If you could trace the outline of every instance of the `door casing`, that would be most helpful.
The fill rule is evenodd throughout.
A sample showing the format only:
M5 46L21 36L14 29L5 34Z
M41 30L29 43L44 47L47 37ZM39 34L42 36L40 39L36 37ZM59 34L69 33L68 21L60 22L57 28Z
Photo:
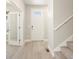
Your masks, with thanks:
M11 45L21 45L20 42L21 42L20 33L20 12L10 12L8 16L9 29L8 36L9 40L8 38L8 44ZM16 18L17 16L16 23L17 21L16 27L17 25L16 31L17 29L17 33L16 37L18 37L14 39L14 41L12 40L11 40L10 36L11 38L11 32L10 34L11 29L10 31L11 27L10 28L11 24L10 23L11 19L10 15L15 15L13 14L17 15ZM17 41L15 41L15 40L16 40Z

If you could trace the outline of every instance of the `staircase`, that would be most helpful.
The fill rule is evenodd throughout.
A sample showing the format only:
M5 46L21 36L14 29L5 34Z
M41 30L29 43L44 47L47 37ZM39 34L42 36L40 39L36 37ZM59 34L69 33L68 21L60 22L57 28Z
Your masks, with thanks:
M54 58L57 59L73 59L73 41L68 41L66 42L67 46L65 46L59 47L62 49L59 51L54 51Z

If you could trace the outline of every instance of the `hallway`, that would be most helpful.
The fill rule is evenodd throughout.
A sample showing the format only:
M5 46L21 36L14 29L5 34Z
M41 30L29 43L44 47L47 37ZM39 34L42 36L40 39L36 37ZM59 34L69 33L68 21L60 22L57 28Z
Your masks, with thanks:
M6 52L7 56L6 54L7 59L51 59L53 58L51 54L47 49L48 49L48 22L53 22L52 21L52 19L49 21L49 19L47 19L52 17L50 10L52 8L48 6L50 6L50 1L46 0L32 0L34 1L28 0L7 0L6 5L7 9L6 7L6 21L7 19L6 23L7 21L6 32L7 34L6 35L8 43L6 46L6 50L7 50ZM53 32L52 30L51 33ZM52 26L51 24L50 26ZM28 42L29 41L31 42ZM18 47L19 46L21 47Z
M39 42L30 42L25 44L23 48L22 46L22 50L21 48L20 52L19 52L11 59L53 59L51 54L49 53L51 52L47 52L45 49L46 46L44 45L48 44L41 41Z
M7 54L7 59L72 59L73 57L73 50L72 52L73 48L73 5L72 0L64 0L66 1L58 0L60 1L56 0L7 0L6 5L7 9L6 7L6 26L7 24L6 29L6 40L8 43L6 47L7 51L6 50ZM66 50L66 54L65 52Z

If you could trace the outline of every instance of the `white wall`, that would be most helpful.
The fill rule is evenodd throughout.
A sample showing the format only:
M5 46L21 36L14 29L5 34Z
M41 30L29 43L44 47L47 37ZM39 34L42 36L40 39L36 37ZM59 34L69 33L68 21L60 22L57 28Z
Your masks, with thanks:
M48 6L46 7L44 7L44 39L47 40L48 40Z
M56 27L60 24L65 20L67 19L65 18L67 18L73 14L73 9L72 11L73 7L73 0L53 0L54 2L53 1L54 10L53 8L54 12L54 27Z
M53 11L54 9L53 13L54 11L54 28L55 28L60 24L61 24L68 18L73 15L73 0L54 0L53 4L54 3L53 5L54 7ZM73 19L72 19L66 23L60 28L56 31L54 31L54 47L56 47L64 41L66 40L64 39L66 39L71 35L73 34Z
M30 11L30 7L26 5L25 14L24 27L24 40L26 40L30 39L31 31L31 27L30 29L31 23L30 24L31 20L30 17L31 17L30 13L31 15Z

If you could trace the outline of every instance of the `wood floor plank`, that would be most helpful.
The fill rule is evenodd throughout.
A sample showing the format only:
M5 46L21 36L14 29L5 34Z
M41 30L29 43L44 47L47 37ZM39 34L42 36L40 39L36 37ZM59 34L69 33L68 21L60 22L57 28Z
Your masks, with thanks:
M49 53L51 52L47 52L45 48L46 47L44 42L30 42L25 44L23 49L18 53L17 52L17 56L16 54L12 59L53 59L51 54Z

